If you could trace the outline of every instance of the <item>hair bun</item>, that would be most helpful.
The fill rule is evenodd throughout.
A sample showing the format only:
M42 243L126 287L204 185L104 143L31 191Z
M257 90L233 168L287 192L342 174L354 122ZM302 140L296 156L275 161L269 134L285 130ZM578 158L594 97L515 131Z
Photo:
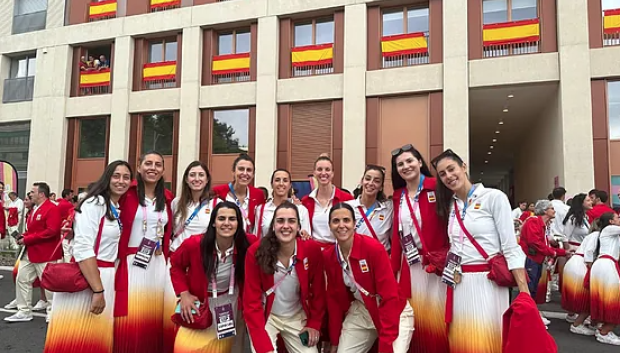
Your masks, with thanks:
M329 158L329 154L327 153L323 153L319 155L319 159L321 157L325 157Z

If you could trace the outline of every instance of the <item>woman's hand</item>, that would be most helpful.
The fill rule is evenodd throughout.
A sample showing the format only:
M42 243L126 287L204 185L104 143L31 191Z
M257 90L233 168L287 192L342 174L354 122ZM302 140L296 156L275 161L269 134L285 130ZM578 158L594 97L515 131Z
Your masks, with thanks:
M305 230L301 230L300 232L302 240L308 240L312 238L310 234Z
M305 333L303 332L308 332L308 336L309 338L308 343L308 347L312 347L316 345L317 345L318 342L320 337L319 331L315 329L308 327L304 327L300 332L300 334Z
M90 312L96 315L98 315L102 313L105 308L106 304L105 299L103 291L102 293L93 293Z
M61 234L64 235L66 234L65 239L69 240L73 239L74 235L73 230L73 228L67 224L69 223L65 221L62 226L61 229Z
M180 297L181 315L184 321L191 323L194 323L194 319L193 317L192 310L198 314L198 309L195 304L195 302L200 300L198 298L187 291L181 293Z

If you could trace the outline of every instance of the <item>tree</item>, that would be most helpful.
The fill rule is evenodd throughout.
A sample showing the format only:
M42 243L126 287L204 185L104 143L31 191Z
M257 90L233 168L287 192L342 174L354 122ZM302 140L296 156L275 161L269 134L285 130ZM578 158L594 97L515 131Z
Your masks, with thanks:
M214 118L213 122L212 145L214 154L230 154L246 152L248 151L240 148L239 143L240 145L239 138L234 137L236 133L233 127L223 122L221 122Z

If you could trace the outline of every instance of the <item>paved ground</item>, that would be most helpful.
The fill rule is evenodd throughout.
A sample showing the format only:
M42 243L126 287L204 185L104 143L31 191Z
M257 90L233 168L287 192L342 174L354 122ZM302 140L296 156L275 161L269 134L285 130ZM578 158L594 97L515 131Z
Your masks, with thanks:
M0 352L21 353L39 353L43 351L46 330L47 326L43 314L39 317L35 317L33 321L26 323L16 323L10 324L2 320L0 322ZM604 353L619 352L620 348L601 344L592 337L577 336L569 332L569 324L564 320L551 318L552 323L549 327L549 331L556 340L559 353ZM0 274L5 276L0 281L0 308L14 298L14 287L10 272L0 270ZM557 313L562 313L559 303L559 296L555 293L552 303L541 305L541 310ZM0 320L10 315L4 309L0 309ZM39 297L39 292L35 289L33 301L35 304Z

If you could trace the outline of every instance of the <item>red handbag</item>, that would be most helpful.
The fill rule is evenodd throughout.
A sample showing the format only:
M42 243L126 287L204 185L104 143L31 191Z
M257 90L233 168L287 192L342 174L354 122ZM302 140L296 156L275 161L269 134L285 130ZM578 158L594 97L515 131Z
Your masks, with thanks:
M503 254L498 254L491 258L482 247L466 229L460 216L458 217L459 211L456 200L454 204L455 208L455 215L462 230L472 244L488 263L491 269L487 277L490 280L495 282L498 286L505 287L516 287L517 284L510 270L509 270L507 262Z
M195 322L191 323L184 320L180 313L176 313L171 316L171 320L177 325L185 327L190 329L203 330L209 328L212 324L213 319L211 311L208 304L207 300L205 300L198 309L198 313L192 315ZM207 298L208 292L207 294L205 290L205 298Z

